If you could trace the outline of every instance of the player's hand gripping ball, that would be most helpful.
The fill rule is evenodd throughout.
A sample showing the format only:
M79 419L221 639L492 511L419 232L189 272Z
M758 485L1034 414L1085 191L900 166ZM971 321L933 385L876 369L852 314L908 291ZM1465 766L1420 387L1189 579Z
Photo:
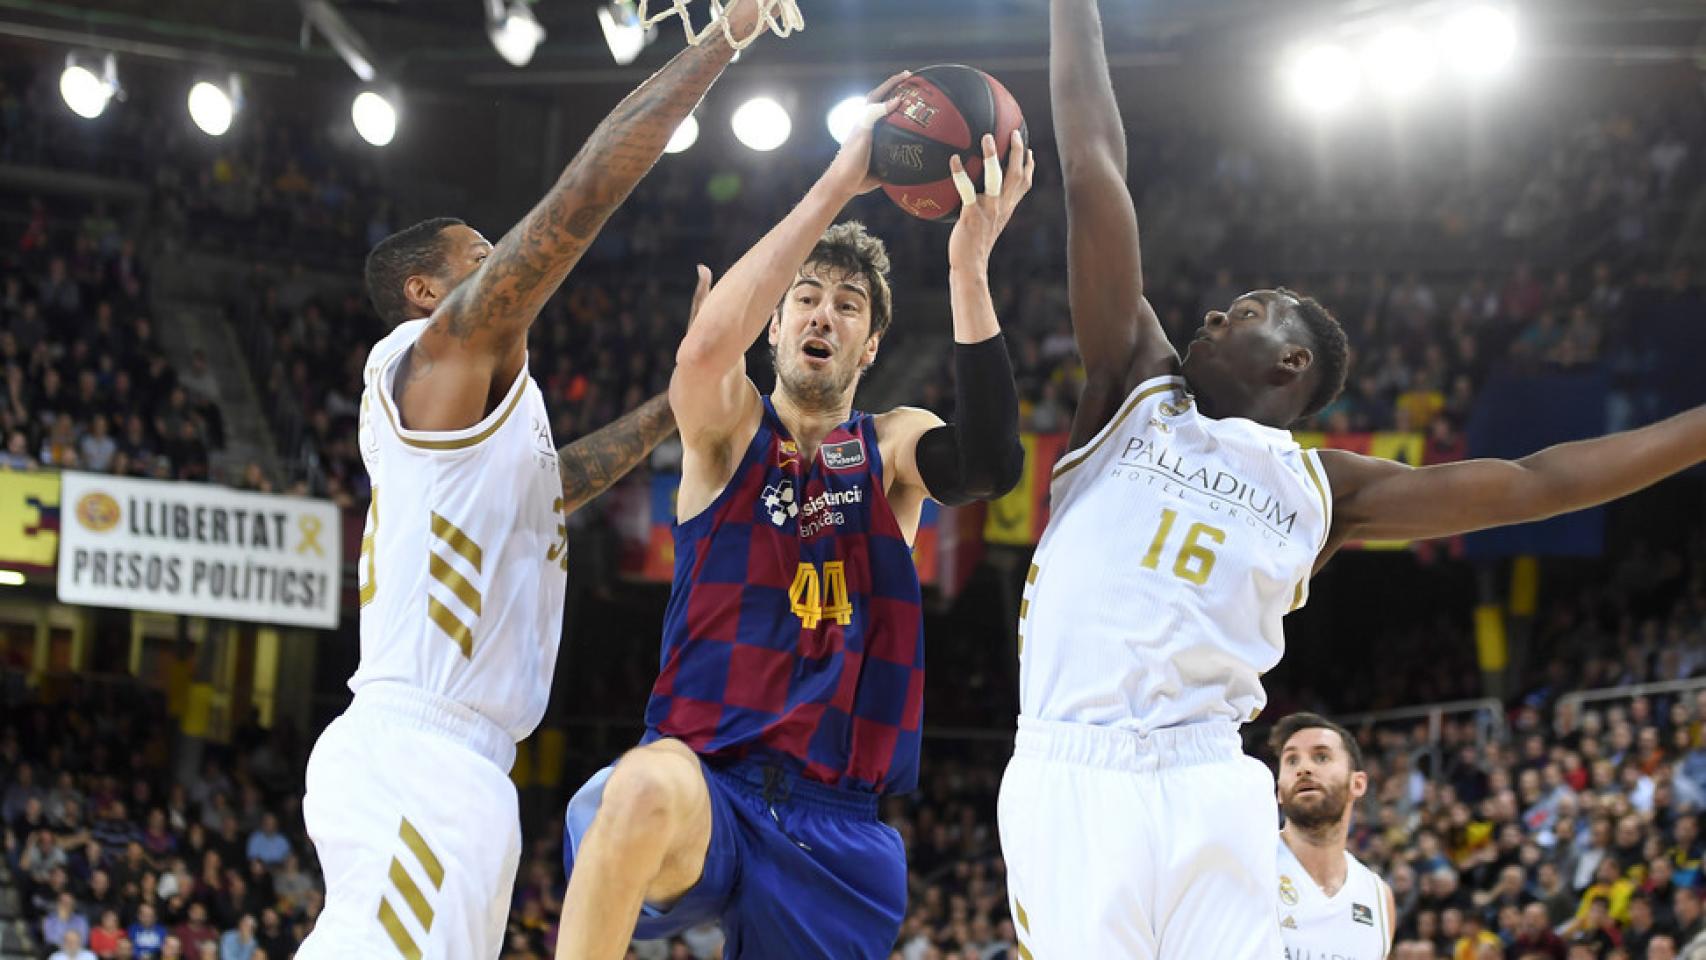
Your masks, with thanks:
M958 155L973 183L984 183L982 137L992 133L1003 157L1015 129L1029 144L1028 131L1018 104L1002 84L984 72L962 65L940 65L923 68L904 80L890 96L899 100L899 107L878 122L873 131L870 173L881 182L885 193L906 212L922 219L949 223L957 219L962 199L949 172L949 158Z

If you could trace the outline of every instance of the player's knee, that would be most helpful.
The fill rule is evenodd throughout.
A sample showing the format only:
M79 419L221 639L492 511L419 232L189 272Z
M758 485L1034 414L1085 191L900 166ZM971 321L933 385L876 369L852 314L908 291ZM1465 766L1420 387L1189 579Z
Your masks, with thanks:
M689 769L675 757L641 749L634 751L617 763L605 788L601 812L613 826L626 831L657 831L664 835L686 818L690 810L693 784L686 781L689 774L697 775L697 771Z

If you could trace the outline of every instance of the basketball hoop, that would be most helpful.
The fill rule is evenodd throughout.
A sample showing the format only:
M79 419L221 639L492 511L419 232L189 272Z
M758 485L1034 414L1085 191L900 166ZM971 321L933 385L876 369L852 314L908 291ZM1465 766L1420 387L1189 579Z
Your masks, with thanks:
M655 0L669 3L669 8L655 14L648 11L648 7L654 0L637 0L637 14L642 26L649 28L671 17L680 17L688 44L697 45L713 34L720 26L725 38L732 48L738 51L750 45L767 29L779 37L786 37L804 28L805 24L796 0L755 0L759 9L759 21L752 33L743 38L736 38L719 0L710 0L711 22L701 31L695 31L689 6L690 0Z

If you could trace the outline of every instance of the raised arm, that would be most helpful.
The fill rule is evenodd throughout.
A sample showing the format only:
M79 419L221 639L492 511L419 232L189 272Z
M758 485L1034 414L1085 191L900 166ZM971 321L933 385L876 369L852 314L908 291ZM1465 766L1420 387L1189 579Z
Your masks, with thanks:
M1333 529L1328 540L1330 549L1349 539L1416 539L1445 536L1542 519L1602 504L1646 487L1706 459L1706 407L1700 407L1637 430L1553 446L1515 461L1480 459L1417 468L1340 451L1322 451L1321 458L1334 494Z
M539 203L500 239L479 269L439 303L410 358L410 382L402 398L405 418L414 429L455 429L475 424L485 415L489 393L504 391L524 364L527 331L543 307L587 249L609 217L656 162L674 131L693 110L732 58L733 50L719 30L697 46L688 46L626 98L598 126ZM757 21L755 0L736 0L727 13L736 36L748 35ZM435 380L425 391L412 388L419 378Z
M1112 418L1128 390L1142 380L1174 371L1179 361L1145 295L1137 217L1126 179L1127 155L1125 135L1106 60L1097 0L1051 0L1050 87L1057 147L1060 152L1068 214L1069 299L1078 349L1086 367L1087 381L1072 432L1072 446L1083 445Z
M1034 159L1016 132L1009 145L1005 172L993 137L983 138L985 184L977 191L956 156L950 166L962 198L961 214L949 241L949 284L954 333L955 421L946 425L933 412L903 407L884 415L880 428L891 465L889 500L910 541L923 495L949 505L1000 497L1017 485L1024 467L1024 449L1020 441L1018 399L1010 360L990 291L988 265L991 249L1034 180Z
M727 271L707 297L699 316L679 346L669 392L688 457L712 455L757 414L758 394L745 374L744 355L794 281L798 267L847 203L854 197L876 186L868 173L871 131L874 121L896 105L883 100L889 89L906 77L904 73L891 79L871 94L872 110L849 136L832 164L796 207Z

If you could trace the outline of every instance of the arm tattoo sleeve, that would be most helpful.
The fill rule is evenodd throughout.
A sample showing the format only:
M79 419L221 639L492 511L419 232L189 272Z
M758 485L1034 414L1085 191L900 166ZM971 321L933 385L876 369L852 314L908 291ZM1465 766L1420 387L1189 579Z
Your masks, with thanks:
M560 449L559 462L564 494L565 513L570 513L594 499L636 467L664 439L675 431L675 420L666 394L660 394L618 420Z

